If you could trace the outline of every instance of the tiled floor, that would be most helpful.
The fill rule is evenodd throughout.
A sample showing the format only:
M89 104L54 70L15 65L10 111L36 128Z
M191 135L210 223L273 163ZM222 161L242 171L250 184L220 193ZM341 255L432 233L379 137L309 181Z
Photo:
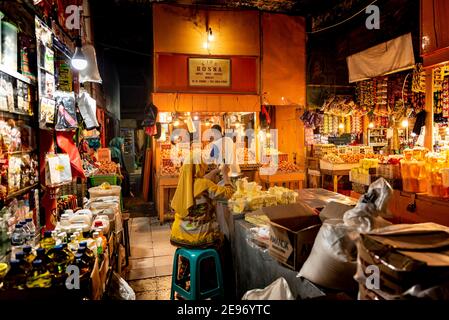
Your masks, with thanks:
M137 300L167 300L170 296L170 292L173 256L176 248L170 244L169 238L170 234L170 224L166 223L161 226L157 218L145 216L147 217L137 217L131 218L129 223L130 233L131 254L126 278L136 294Z

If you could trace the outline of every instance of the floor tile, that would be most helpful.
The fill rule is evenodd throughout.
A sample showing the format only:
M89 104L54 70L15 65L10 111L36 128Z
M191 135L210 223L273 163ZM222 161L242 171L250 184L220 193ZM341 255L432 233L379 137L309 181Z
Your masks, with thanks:
M131 258L135 259L140 258L152 258L154 255L154 249L152 248L147 247L143 245L132 245L131 248Z
M171 289L162 289L164 290L159 290L157 291L156 300L170 300L170 297Z
M138 258L134 259L130 257L129 263L130 265L130 269L134 269L147 268L154 267L154 258Z
M155 291L158 290L158 283L156 279L159 279L157 278L149 278L147 279L137 280L133 280L128 282L135 292L141 292L153 290ZM166 286L164 284L163 289L166 289Z
M148 246L152 247L153 242L152 238L151 233L134 233L130 235L130 239L131 245L139 245L144 244L147 246Z
M155 276L156 275L155 271L156 271L154 267L149 267L151 268L133 269L131 269L128 274L127 277L128 280L134 280L150 278Z
M173 256L176 250L176 247L169 245L162 245L154 243L153 246L154 257L165 256Z
M136 293L136 300L157 300L158 292L157 290L153 291L150 291L138 293Z
M166 265L160 266L155 267L156 276L168 276L172 274L173 268L171 264L170 265Z
M166 276L160 277L155 278L157 282L157 288L160 290L170 290L171 288L171 278L172 280L171 274L170 276Z
M155 267L167 265L172 265L173 261L173 256L169 255L167 256L155 256L154 259L154 265Z

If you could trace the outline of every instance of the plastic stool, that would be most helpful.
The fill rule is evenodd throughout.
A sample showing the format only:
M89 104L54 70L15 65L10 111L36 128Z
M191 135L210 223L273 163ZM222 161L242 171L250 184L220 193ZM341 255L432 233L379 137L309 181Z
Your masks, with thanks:
M175 253L174 258L172 278L171 296L171 300L174 300L175 291L183 298L189 300L202 300L217 297L224 300L223 278L220 258L216 250L212 249L194 249L178 248ZM200 283L200 263L207 258L213 258L215 263L216 269L215 271L217 283L217 287L205 292L201 292ZM189 261L190 275L190 290L188 291L176 284L178 272L178 265L179 255L185 258Z
M123 227L124 231L123 233L124 237L125 255L126 262L126 266L128 266L129 262L130 250L129 229L129 224L128 226L129 218L129 214L123 214L122 218L123 220Z

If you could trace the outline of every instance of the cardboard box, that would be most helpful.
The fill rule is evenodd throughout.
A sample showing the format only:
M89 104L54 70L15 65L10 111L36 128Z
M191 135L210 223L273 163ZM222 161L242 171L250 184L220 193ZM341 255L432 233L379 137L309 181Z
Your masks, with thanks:
M328 219L338 219L342 220L345 213L349 210L354 208L356 206L339 203L340 202L331 201L326 205L322 211L321 211L319 216L322 222L323 222Z
M293 204L271 207L267 207L262 209L269 219L271 228L270 233L270 239L269 250L270 254L281 263L294 270L299 271L301 267L309 255L313 246L316 236L321 226L321 221L319 217L312 208L302 203Z

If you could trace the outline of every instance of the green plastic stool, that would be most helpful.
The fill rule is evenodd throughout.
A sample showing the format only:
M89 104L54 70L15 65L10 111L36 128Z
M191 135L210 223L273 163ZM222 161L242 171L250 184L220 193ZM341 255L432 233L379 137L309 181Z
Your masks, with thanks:
M171 300L174 300L175 292L183 298L187 300L202 300L210 298L215 298L224 299L223 277L220 258L216 250L212 249L194 249L178 248L175 253L174 257L172 277ZM209 258L213 258L215 263L216 270L215 271L217 287L201 293L200 280L200 265L202 261ZM190 290L188 291L181 287L177 282L179 255L185 258L189 261L190 271ZM210 272L214 272L211 269Z

